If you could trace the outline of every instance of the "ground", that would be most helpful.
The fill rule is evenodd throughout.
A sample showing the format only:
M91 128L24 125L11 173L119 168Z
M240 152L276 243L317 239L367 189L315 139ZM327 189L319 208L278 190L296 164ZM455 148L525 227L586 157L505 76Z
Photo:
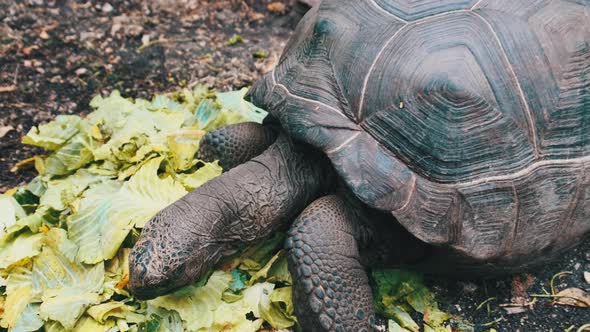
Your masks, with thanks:
M127 97L148 97L157 92L171 91L182 85L191 86L199 82L223 90L248 86L274 65L303 10L302 6L291 1L275 2L271 0L133 0L117 1L25 0L0 0L0 193L30 180L35 175L32 169L10 172L15 163L42 151L21 145L20 138L34 125L45 122L60 114L83 114L88 111L88 103L92 96L118 89ZM557 272L568 271L573 273L555 279L555 288L559 291L571 286L590 291L590 284L584 281L583 273L590 270L590 241L586 242L558 261L521 275L487 280L451 280L432 277L427 282L435 292L442 308L474 324L477 331L486 331L493 327L499 331L563 331L574 325L576 329L590 321L590 309L553 304L549 298L538 298L534 305L516 308L525 312L511 314L502 305L514 302L529 303L535 299L529 296L549 290L549 281ZM243 40L231 45L230 41L239 35Z

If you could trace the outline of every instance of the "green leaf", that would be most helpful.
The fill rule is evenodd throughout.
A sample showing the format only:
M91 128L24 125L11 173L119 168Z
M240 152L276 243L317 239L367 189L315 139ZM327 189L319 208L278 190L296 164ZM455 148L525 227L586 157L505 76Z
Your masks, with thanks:
M43 326L44 322L40 316L40 304L28 304L22 312L19 318L16 322L12 328L12 331L37 331Z
M107 180L105 176L98 176L90 173L85 170L80 170L72 175L62 179L52 180L46 181L46 189L43 195L41 196L39 206L53 209L57 211L63 211L75 201L90 185Z
M195 156L199 147L199 142L204 133L203 131L195 130L178 133L180 134L168 137L167 146L168 144L169 150L170 160L174 169L176 172L189 170L194 165L195 161Z
M180 174L177 176L178 180L182 183L186 190L191 191L200 186L206 182L222 174L223 170L217 161L210 163L206 163L200 168L194 172L189 174Z
M277 257L279 254L280 256L273 264L269 269L266 277L266 281L274 283L281 283L285 285L292 285L292 277L288 269L287 255L285 250L282 250L277 253Z
M43 302L40 307L41 318L45 320L51 319L57 321L65 328L72 329L88 306L99 302L99 296L98 292L102 286L104 278L104 267L102 263L92 266L70 261L73 244L64 235L65 231L60 229L53 229L47 234L48 238L41 252L33 261L32 278L33 292L40 295Z
M62 229L58 228L53 228L45 234L44 244L57 251L61 255L66 258L70 262L74 262L78 249L78 248L74 242L68 239L66 231Z
M17 325L22 318L21 317L27 308L30 302L34 299L35 295L33 292L32 275L31 271L29 269L22 267L16 267L8 277L6 288L6 301L4 305L5 310L0 321L0 326L6 328L11 328Z
M15 326L19 321L21 316L29 304L32 298L32 286L25 287L19 288L12 293L7 298L5 305L5 311L0 322L2 327L7 328L11 328Z
M116 196L112 209L115 219L130 219L132 225L142 229L146 222L159 211L184 196L187 192L181 184L173 179L172 176L166 174L161 177L158 176L158 170L163 159L162 157L152 159L148 162L127 182L123 186Z
M408 330L402 327L396 322L395 321L390 319L389 321L388 319L388 331L391 332L406 332L410 330Z
M48 150L56 150L62 146L71 138L79 132L79 125L81 120L79 116L71 115L58 115L54 120L46 124L31 128L27 135L22 138L22 143L42 147Z
M227 112L226 117L234 117L241 120L232 120L235 121L252 121L261 123L268 113L265 111L255 106L251 103L246 101L244 98L249 88L243 88L240 90L225 92L216 94L217 101L220 105L223 111Z
M400 307L394 306L395 307L390 307L386 309L388 314L393 318L394 318L399 325L409 331L414 332L419 332L420 328L418 324L412 319L408 312Z
M230 46L240 43L243 43L244 41L243 37L242 36L238 34L235 34L227 40L226 41L223 45Z
M23 260L37 256L40 252L43 241L43 234L35 234L25 233L16 238L15 240L4 245L0 246L0 269L9 269L11 266L16 265Z
M191 90L185 89L170 96L155 96L152 101L122 98L116 90L107 97L96 96L90 103L94 111L83 119L75 116L60 116L50 123L32 129L22 141L53 151L48 157L35 157L35 165L41 174L25 187L18 188L12 197L0 195L0 271L5 279L0 279L0 286L6 284L5 311L0 321L1 326L15 330L37 330L43 324L46 331L106 331L110 329L166 332L171 331L258 331L265 319L276 328L292 326L294 322L289 286L276 289L272 281L282 286L291 284L284 252L278 252L285 237L281 234L244 251L247 255L233 261L242 269L234 269L231 273L209 271L201 286L193 285L178 292L146 303L132 299L124 287L128 279L128 259L129 249L140 230L153 215L189 192L223 172L218 163L203 163L195 159L200 138L208 130L243 121L262 121L266 113L242 99L247 90L219 94L200 85ZM247 283L250 275L255 276L256 284ZM245 317L254 313L254 321Z
M6 228L4 234L0 238L0 248L4 246L9 246L8 242L15 236L22 233L25 228L28 228L29 231L33 233L37 233L39 228L44 222L47 211L43 209L38 209L35 213L24 217L20 219L14 224ZM27 234L25 232L22 234Z
M24 209L20 205L13 197L4 194L0 196L0 238L4 236L7 232L7 228L15 224L17 220L26 216Z
M120 318L124 319L127 323L139 323L145 321L146 317L142 315L135 313L135 308L120 302L112 301L110 302L104 303L90 307L87 311L87 314L100 323L104 324L107 319L112 318Z
M259 59L264 59L269 57L269 55L268 51L264 50L257 50L252 53L253 57Z
M151 103L149 107L150 110L160 110L164 109L176 111L183 111L184 109L183 105L165 96L161 95L156 95L158 96L155 96Z
M216 123L216 119L220 112L213 100L207 99L203 99L195 110L195 117L197 120L198 128L204 130L210 130L216 128L222 124Z
M394 320L402 327L411 331L418 331L419 327L411 318L406 308L411 311L412 309L423 315L424 329L431 331L442 332L450 331L450 327L444 325L452 316L440 310L434 296L427 287L422 283L422 275L404 270L390 269L392 270L374 270L372 273L372 279L375 284L375 297L376 306L379 312L389 318Z
M266 263L264 267L254 273L249 282L249 286L261 280L265 280L273 282L281 282L289 284L291 283L291 277L288 271L288 267L285 250L281 250L276 254Z
M295 324L296 320L292 303L292 287L284 287L282 288L274 289L269 297L269 301L261 304L260 311L260 316L275 329L283 329L291 327Z
M119 191L121 187L121 183L114 181L107 181L94 186L86 191L80 203L79 209L75 214L71 215L67 219L69 238L75 242L79 247L77 259L82 262L91 264L110 258L114 255L130 229L131 225L131 220L115 220L109 215L113 204L113 198Z
M53 176L60 175L66 175L86 165L94 160L93 149L92 144L88 136L84 133L79 133L73 137L64 145L59 148L47 158L42 161L43 164L41 168L44 171L40 174Z
M184 326L187 331L216 331L220 330L229 331L256 331L261 327L263 320L261 319L264 315L270 319L278 326L287 325L292 322L289 317L281 308L286 305L280 303L290 300L285 290L276 296L275 301L270 300L275 286L270 283L258 283L243 290L242 298L231 303L222 301L224 291L228 289L234 279L230 273L216 271L210 277L206 284L201 287L190 286L170 295L163 296L150 301L150 305L171 310L177 311L184 322ZM257 319L253 321L246 318L250 312Z
M58 322L67 329L73 329L77 322L88 306L99 302L99 294L91 292L85 292L82 288L75 288L57 289L45 290L43 298L43 302L40 307L41 317L45 320L53 320Z
M230 273L214 272L210 277L206 284L201 287L189 286L174 293L156 298L147 302L151 305L178 312L180 316L185 323L185 327L189 330L196 331L202 328L210 328L214 323L215 317L214 312L222 303L221 298L224 291L229 287L229 284L233 279Z
M33 280L32 277L32 272L29 267L20 266L13 269L9 275L6 281L6 294L9 296L20 288L32 287Z
M99 95L96 96L91 100L90 105L95 110L88 115L85 119L87 126L86 130L97 140L108 140L114 132L123 127L124 127L127 117L135 110L135 106L133 102L125 98L121 97L119 92L115 90L108 97L104 98Z
M246 271L255 272L263 268L276 254L283 245L285 237L285 233L275 233L272 238L265 241L261 241L255 245L248 248L241 254L239 259L241 263L239 268Z
M107 321L102 324L96 321L92 318L88 316L84 315L78 321L72 331L73 332L102 332L113 331L113 327L115 326L115 322L111 320ZM61 330L57 329L56 332ZM119 329L114 331L119 331Z
M35 291L44 292L48 290L75 288L82 291L89 292L96 292L100 290L104 279L104 266L102 263L94 265L87 265L71 261L60 252L59 249L45 246L39 256L35 257L33 264L33 279L35 287Z
M138 332L184 332L183 322L179 315L177 311L171 311L161 308L156 307L148 304L146 312L146 316L151 318L148 321L138 324Z
M93 151L96 160L109 160L127 162L139 162L151 152L161 153L167 150L166 142L169 136L180 131L185 119L185 117L183 113L163 109L159 111L151 111L141 106L141 102L131 103L130 105L126 103L129 113L127 113L123 121L109 121L109 126L105 125L106 129L110 136L108 141ZM120 101L120 97L108 97L108 99L113 98ZM97 102L100 108L104 102Z

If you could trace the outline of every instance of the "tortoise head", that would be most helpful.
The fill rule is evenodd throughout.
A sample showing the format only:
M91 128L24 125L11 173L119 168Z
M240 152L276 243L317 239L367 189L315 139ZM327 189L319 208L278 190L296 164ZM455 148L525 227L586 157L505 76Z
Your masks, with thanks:
M167 293L198 280L217 262L222 245L216 243L213 235L194 228L194 223L190 224L186 213L187 201L182 199L174 204L161 211L152 218L145 227L139 240L135 245L130 253L129 280L129 289L136 298L144 300L153 298ZM187 229L189 224L194 229Z

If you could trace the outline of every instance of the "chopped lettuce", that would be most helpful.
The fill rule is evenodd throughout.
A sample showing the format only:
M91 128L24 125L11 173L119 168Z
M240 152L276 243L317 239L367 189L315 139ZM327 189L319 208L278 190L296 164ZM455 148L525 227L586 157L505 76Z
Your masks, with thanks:
M242 121L262 121L265 112L242 100L244 92L217 93L199 86L192 90L184 90L169 96L156 96L152 101L124 99L117 91L105 97L97 96L91 102L92 111L87 117L59 116L52 122L33 128L23 139L24 143L39 146L51 151L47 157L34 157L35 165L40 175L27 185L0 196L0 275L4 290L0 297L4 312L0 311L0 326L16 331L34 331L43 327L46 331L183 331L187 330L204 331L256 331L264 324L263 318L273 326L292 326L294 321L290 303L290 286L274 290L275 285L269 282L273 262L285 260L268 249L253 258L260 260L250 264L266 270L256 275L257 283L247 283L259 269L237 270L233 273L216 271L207 279L172 294L146 302L135 300L125 289L129 278L128 259L130 248L144 225L155 213L222 172L217 162L207 163L195 159L200 139L207 130ZM245 317L252 312L256 314L254 321Z
M292 301L292 288L290 287L275 288L268 298L268 300L261 304L260 309L261 317L275 329L283 329L288 328L294 325L296 321L296 317L294 315L294 311Z
M264 320L274 328L279 329L291 327L295 324L291 298L291 287L275 288L274 284L267 282L254 283L246 288L239 274L228 272L216 271L209 278L206 284L200 287L192 286L182 289L173 294L163 296L148 302L150 305L178 312L185 325L187 331L217 331L221 330L228 331L258 331ZM238 288L240 293L233 297L231 301L224 301L224 292L231 291ZM242 285L236 288L236 278ZM251 315L250 320L247 315Z
M41 125L37 127L33 127L23 139L22 142L26 144L32 145L44 148L48 150L57 150L65 144L75 135L79 132L79 127L81 120L79 116L73 115L58 115L54 120L47 124Z
M43 234L38 234L24 233L16 238L16 239L0 247L0 269L8 270L12 267L18 265L27 259L37 256L40 252L42 246Z
M39 158L35 159L35 165L40 174L55 175L65 175L82 167L93 160L92 148L90 138L84 133L79 133L73 137L64 145L44 160Z
M104 267L102 263L94 265L88 265L71 260L76 247L63 235L50 236L52 232L65 233L64 229L53 229L46 234L47 237L52 237L43 248L41 253L33 260L32 276L33 290L35 294L39 294L42 301L40 308L41 318L58 322L67 329L72 329L78 320L89 306L99 302L99 295L104 279Z
M37 331L43 326L44 322L40 316L40 305L35 303L28 303L24 309L21 313L19 319L14 323L13 327L13 331Z
M12 197L3 195L0 198L0 238L4 237L8 233L8 229L12 226L16 224L17 220L25 217L26 213L19 203Z
M372 276L375 286L375 306L378 312L390 319L389 325L393 331L409 331L416 332L421 331L420 327L409 314L415 312L422 314L424 331L451 332L451 326L447 323L452 317L447 313L440 310L432 292L423 284L421 275L415 273L397 269L385 269L372 271Z
M223 115L229 118L244 119L247 121L262 122L268 113L263 110L244 100L244 98L249 89L243 88L240 90L216 94L217 101L221 106L222 109L226 110ZM234 123L235 120L228 120Z
M210 163L205 163L205 165L195 171L191 173L182 173L177 176L178 179L187 190L193 190L213 178L220 175L223 171L223 170L217 161Z
M6 328L13 327L19 324L23 324L22 320L27 319L22 317L28 305L34 299L31 271L23 267L19 267L12 270L12 272L8 277L6 288L6 299L4 305L5 310L1 317L0 326Z
M119 318L124 320L129 323L138 323L146 321L146 317L135 312L137 309L122 302L116 301L111 301L90 307L87 311L87 314L99 323L103 324L110 318Z

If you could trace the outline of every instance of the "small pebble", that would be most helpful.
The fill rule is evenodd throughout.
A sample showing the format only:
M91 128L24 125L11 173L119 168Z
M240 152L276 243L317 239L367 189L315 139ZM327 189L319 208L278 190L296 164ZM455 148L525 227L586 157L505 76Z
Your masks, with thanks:
M109 13L113 11L114 8L113 7L110 3L106 2L108 3L106 3L102 6L101 11L105 13Z
M477 291L478 287L475 283L471 282L462 282L461 285L462 283L463 292L466 293L473 293L473 292Z
M286 7L283 3L279 2L272 2L274 3L270 3L267 7L267 10L273 13L284 14L286 11Z

